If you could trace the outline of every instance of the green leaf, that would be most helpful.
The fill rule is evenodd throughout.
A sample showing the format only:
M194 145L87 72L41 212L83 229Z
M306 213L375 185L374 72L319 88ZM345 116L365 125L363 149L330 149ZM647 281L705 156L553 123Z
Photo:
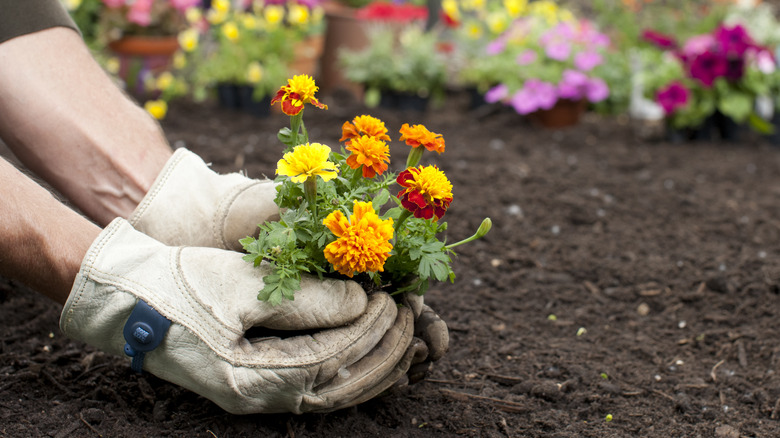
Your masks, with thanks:
M277 138L284 144L289 147L294 147L294 137L292 132L289 127L284 127L279 130L277 134Z
M726 94L718 101L717 108L725 115L731 118L738 123L743 123L749 116L753 109L753 98L747 94L736 91L733 91Z
M762 134L768 135L773 134L775 130L773 125L768 121L758 116L755 112L751 112L748 118L748 122L753 129Z
M386 189L382 189L372 200L372 205L374 209L378 211L386 204L390 197L390 192Z

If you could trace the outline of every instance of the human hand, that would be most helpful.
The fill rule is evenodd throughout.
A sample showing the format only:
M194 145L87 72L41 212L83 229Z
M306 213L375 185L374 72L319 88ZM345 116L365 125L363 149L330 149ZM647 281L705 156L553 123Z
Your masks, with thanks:
M380 394L404 376L411 364L428 353L425 344L413 342L413 313L410 308L398 307L386 293L368 295L354 282L305 277L294 300L273 306L255 299L267 269L246 263L239 253L217 249L167 246L135 230L124 219L116 219L102 231L85 256L60 321L64 333L112 354L122 354L126 341L121 332L137 303L143 301L172 322L158 347L143 354L142 367L154 375L189 389L213 401L229 412L239 414L255 413L329 411L358 404ZM258 338L246 339L245 332L259 329ZM288 331L292 337L280 337L280 331ZM153 339L161 334L147 329Z

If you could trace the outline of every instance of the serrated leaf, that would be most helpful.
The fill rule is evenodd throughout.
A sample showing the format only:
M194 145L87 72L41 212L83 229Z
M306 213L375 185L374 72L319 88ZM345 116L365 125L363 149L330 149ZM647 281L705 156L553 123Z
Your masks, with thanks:
M372 205L374 209L378 211L386 204L390 197L390 192L386 189L382 189L372 200Z

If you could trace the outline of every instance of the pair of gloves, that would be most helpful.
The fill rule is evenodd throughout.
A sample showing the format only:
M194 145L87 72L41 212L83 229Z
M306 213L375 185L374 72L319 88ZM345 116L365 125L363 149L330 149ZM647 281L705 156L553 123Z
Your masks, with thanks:
M157 329L155 348L139 356L138 365L150 373L206 397L230 413L325 412L356 405L396 386L421 377L431 362L441 357L448 347L448 335L445 323L417 297L408 297L408 305L399 307L386 293L367 294L354 282L305 276L294 299L275 306L256 300L268 267L257 268L243 260L238 239L254 234L258 223L277 218L274 184L268 180L252 180L240 174L218 175L196 155L182 148L176 151L129 220L117 218L103 230L87 252L61 316L60 327L65 334L113 354L133 354L124 346L129 343L123 332L137 304L146 303L162 320L172 322L163 337ZM155 331L144 325L143 336Z

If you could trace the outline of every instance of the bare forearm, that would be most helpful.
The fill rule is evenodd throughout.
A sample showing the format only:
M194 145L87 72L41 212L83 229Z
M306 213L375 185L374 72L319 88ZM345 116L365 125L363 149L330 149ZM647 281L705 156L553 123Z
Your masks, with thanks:
M46 190L21 173L7 162L0 158L0 275L20 281L60 303L64 303L68 296L81 262L90 245L100 232L99 228L58 201Z
M25 165L48 182L100 225L105 225L117 216L127 217L141 200L172 153L157 123L141 108L123 94L94 60L78 34L72 30L60 27L22 36L0 44L0 136Z

